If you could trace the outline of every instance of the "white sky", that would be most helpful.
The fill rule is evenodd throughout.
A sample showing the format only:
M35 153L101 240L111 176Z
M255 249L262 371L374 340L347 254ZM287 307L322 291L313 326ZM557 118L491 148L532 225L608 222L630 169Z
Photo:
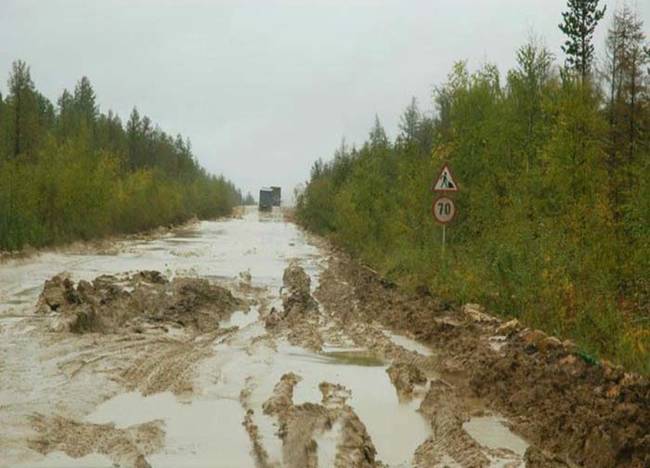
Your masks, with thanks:
M349 143L362 142L377 113L389 134L395 136L399 116L414 95L423 110L431 110L432 87L443 82L455 60L467 59L472 69L487 61L496 63L502 73L514 65L514 51L534 32L563 61L560 49L563 38L558 26L567 0L406 0L382 1L340 0L298 1L276 0L236 1L177 0L0 0L0 91L4 93L12 60L21 59L29 63L36 87L54 102L65 87L71 89L82 75L90 77L103 112L113 108L125 121L134 105L170 134L181 133L191 139L195 155L209 171L226 175L240 187L255 194L261 185L282 185L286 193L308 177L310 165L317 157L329 158L344 136ZM598 52L602 52L605 32L614 9L621 1L607 1L608 13L598 30L596 41ZM645 23L646 34L650 25L650 1L633 1Z

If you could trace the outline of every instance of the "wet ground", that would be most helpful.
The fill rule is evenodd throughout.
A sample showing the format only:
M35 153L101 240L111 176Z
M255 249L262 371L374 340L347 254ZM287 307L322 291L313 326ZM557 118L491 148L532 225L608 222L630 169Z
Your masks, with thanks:
M437 350L415 339L411 333L354 315L357 300L349 284L330 270L331 253L324 241L308 236L276 212L263 215L249 209L239 218L199 223L157 238L117 242L105 251L88 248L47 253L0 264L0 466L76 467L149 466L158 467L325 466L523 466L528 443L511 429L511 423L482 404L457 395L450 383L439 375L440 357ZM107 333L56 331L51 323L62 310L35 311L45 281L65 271L73 283L109 274L119 278L142 270L159 271L167 278L203 278L230 290L245 306L218 319L210 331L191 329L173 320L141 321ZM291 264L308 274L307 292L293 291L284 273Z

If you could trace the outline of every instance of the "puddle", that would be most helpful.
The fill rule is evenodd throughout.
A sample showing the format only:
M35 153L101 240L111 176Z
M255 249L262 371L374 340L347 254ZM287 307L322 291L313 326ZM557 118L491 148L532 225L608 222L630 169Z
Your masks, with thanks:
M319 467L331 467L335 466L335 462L337 450L337 446L341 437L342 429L342 424L338 420L329 430L315 438L315 441L317 445L317 455Z
M349 361L344 365L332 365L331 361L318 354L313 354L287 344L278 345L278 354L274 356L268 367L268 374L263 376L256 394L267 396L259 398L259 403L268 396L283 374L291 371L301 376L303 380L294 388L294 403L299 404L307 402L319 403L322 399L318 385L324 381L341 384L352 392L348 403L364 423L382 461L392 466L409 466L414 451L430 435L430 427L417 410L420 402L416 400L408 403L400 403L386 372L387 365L377 365L357 364Z
M241 424L244 417L244 412L239 402L228 399L195 399L188 403L181 402L172 394L167 392L144 397L137 392L121 394L99 406L94 412L87 417L88 422L101 424L111 422L121 428L158 419L165 422L166 444L161 451L146 457L151 465L157 467L180 467L230 466L255 467L249 455L251 447L247 434Z
M496 416L473 417L462 425L465 431L480 444L488 448L495 449L504 448L509 450L522 457L528 447L528 443L512 432L504 423L504 419Z
M259 316L259 312L256 308L252 308L248 311L237 311L231 314L230 318L226 320L219 322L219 326L222 328L226 328L236 326L240 328L243 328L254 323L258 320Z
M322 355L332 359L332 364L354 365L361 366L381 366L385 367L385 362L375 355L363 350L360 351L354 350L348 351L328 351L321 353Z
M389 331L383 330L383 333L395 344L400 346L409 351L415 352L424 356L432 356L433 354L430 348L422 344L411 338L401 335L395 334Z

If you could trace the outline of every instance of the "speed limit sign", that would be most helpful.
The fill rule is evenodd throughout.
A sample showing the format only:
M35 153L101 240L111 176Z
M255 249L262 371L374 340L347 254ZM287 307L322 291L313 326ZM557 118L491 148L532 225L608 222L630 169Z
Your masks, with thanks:
M444 225L452 221L456 214L456 208L453 200L445 196L441 196L435 200L432 207L432 211L433 215L437 222Z

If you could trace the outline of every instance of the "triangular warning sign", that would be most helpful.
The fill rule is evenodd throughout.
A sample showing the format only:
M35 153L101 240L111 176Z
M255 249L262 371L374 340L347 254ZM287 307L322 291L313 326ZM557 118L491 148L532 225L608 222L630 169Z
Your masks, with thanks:
M445 164L442 169L433 188L434 191L446 192L449 191L458 191L458 186L455 181L450 170L449 165Z

